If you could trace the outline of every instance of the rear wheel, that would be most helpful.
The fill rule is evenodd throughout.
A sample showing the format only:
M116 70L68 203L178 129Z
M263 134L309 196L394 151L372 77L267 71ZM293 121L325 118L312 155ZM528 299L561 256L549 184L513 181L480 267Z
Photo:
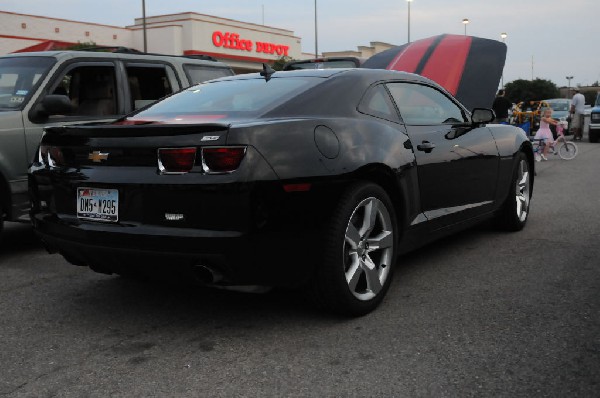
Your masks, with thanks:
M311 293L317 304L331 311L346 315L358 316L366 314L377 307L385 295L391 283L397 248L397 221L392 203L386 192L377 184L362 182L350 186L342 195L325 230L323 260L317 270L311 285Z
M4 225L6 214L3 205L4 204L0 202L0 244L2 240L2 238Z
M560 157L565 160L570 160L574 158L577 154L578 149L576 145L572 142L564 142L563 144L559 146L558 152Z
M528 219L531 195L532 191L532 185L530 171L530 166L526 156L523 152L519 152L511 181L509 194L498 215L497 220L502 229L510 231L519 231L524 227Z

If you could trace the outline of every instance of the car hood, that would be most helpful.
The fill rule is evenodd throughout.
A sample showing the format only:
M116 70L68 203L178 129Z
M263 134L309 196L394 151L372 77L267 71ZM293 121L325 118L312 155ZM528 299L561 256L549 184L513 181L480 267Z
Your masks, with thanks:
M501 79L506 57L506 45L499 41L470 36L443 34L398 46L377 54L368 59L361 67L403 71L419 74L436 82L450 92L464 105L471 110L476 107L491 108L494 99Z

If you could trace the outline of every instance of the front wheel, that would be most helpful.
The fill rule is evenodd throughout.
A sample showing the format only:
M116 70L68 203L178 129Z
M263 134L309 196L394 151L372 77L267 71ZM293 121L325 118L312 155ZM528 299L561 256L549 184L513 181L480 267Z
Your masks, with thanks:
M558 153L561 158L565 160L569 160L573 159L577 155L578 149L577 145L572 142L566 141L561 145L559 146Z
M530 202L532 191L532 184L530 172L530 166L526 156L523 152L519 152L516 161L516 166L513 171L509 194L500 211L496 219L502 229L510 231L520 231L525 225L528 218L530 207Z
M384 189L373 183L362 182L353 184L342 195L325 229L323 259L316 272L310 287L313 298L318 305L331 311L345 315L358 316L366 314L376 308L382 300L390 286L396 257L398 237L396 215L391 201Z

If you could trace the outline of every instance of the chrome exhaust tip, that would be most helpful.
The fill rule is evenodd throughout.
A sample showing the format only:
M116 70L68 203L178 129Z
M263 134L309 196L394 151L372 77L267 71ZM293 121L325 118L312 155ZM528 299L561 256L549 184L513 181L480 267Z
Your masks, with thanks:
M223 280L223 276L220 272L213 268L209 266L205 265L194 265L192 268L192 272L195 278L200 282L204 284L213 284L218 283Z

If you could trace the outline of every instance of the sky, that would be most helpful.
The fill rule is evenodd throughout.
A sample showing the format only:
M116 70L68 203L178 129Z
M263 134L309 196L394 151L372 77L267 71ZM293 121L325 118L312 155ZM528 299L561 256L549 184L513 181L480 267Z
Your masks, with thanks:
M590 85L600 80L600 0L412 0L410 7L411 41L441 34L464 34L463 19L468 18L467 35L500 40L500 34L505 32L508 50L504 74L504 83L519 79L540 78L550 80L560 87L567 85L566 76L574 76L570 85ZM408 41L408 2L404 0L316 0L319 52L354 50L373 41L402 45ZM247 22L267 25L291 30L302 39L302 52L313 53L315 49L315 0L235 0L205 1L179 0L175 1L145 0L147 16L186 12L194 12ZM135 18L142 17L142 0L1 0L0 10L118 26L132 25Z

